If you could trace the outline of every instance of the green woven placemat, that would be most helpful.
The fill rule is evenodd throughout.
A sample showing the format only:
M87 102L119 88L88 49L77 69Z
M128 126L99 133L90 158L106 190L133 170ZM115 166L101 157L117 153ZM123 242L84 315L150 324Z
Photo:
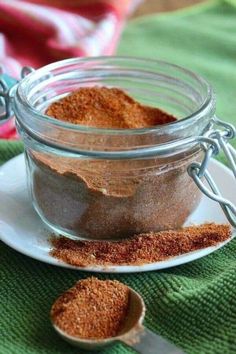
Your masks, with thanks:
M147 306L146 326L168 338L183 348L187 353L198 354L236 354L236 242L232 241L229 245L205 258L180 267L168 270L143 274L121 275L99 275L100 278L118 279L133 287L143 295ZM125 31L119 50L119 54L137 55L168 60L197 71L209 79L215 88L218 96L218 114L227 120L235 121L236 73L235 65L236 51L236 8L228 2L215 2L206 5L168 15L152 16L133 21ZM63 269L38 262L22 255L1 244L0 289L1 314L0 319L0 354L29 354L38 353L51 354L80 353L80 351L63 342L54 332L49 321L49 312L51 304L58 295L79 279L86 277L91 274ZM22 151L22 143L12 143L0 142L0 163L5 161ZM130 352L127 348L118 345L106 351L106 354L125 354Z
M187 68L205 77L212 85L217 96L217 113L219 117L230 122L236 122L236 106L235 102L236 92L236 0L232 1L213 1L198 5L185 10L179 11L169 14L145 16L132 22L125 31L118 51L120 55L142 56L150 58L164 60Z

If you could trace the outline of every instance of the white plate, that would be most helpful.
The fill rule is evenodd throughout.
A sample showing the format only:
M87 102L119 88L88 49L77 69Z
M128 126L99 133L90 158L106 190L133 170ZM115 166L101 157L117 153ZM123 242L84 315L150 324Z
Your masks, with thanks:
M172 267L193 261L214 252L228 242L228 241L215 246L185 254L164 261L136 266L91 266L83 268L71 266L54 258L49 255L50 247L48 239L50 233L40 219L34 210L27 192L26 179L26 172L24 158L23 154L10 160L0 168L0 234L2 241L14 249L28 256L47 263L63 267L98 272L107 272L126 273L156 270ZM198 224L206 222L226 223L227 221L218 204L204 197L196 211L192 214L187 223L190 224L194 223ZM233 176L228 168L216 161L212 161L209 170L213 175L224 196L230 199L236 204L236 194L232 195L232 186L235 182Z

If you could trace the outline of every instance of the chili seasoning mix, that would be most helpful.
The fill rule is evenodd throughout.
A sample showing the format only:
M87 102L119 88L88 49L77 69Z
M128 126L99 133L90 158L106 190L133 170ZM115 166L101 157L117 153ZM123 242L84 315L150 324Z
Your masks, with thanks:
M200 199L200 192L192 179L188 176L187 167L192 161L196 161L200 155L199 151L178 154L178 158L170 156L164 159L156 157L151 158L114 160L89 158L77 158L44 152L29 151L32 177L32 190L35 208L47 224L60 232L73 236L86 239L121 239L137 234L180 228L191 213L197 206ZM157 108L145 106L135 100L126 93L118 88L97 87L84 87L53 103L46 109L46 114L65 123L74 123L89 127L120 129L129 129L146 128L174 123L176 119L171 115ZM116 150L120 147L129 149L131 144L138 146L145 146L150 144L150 138L156 144L169 140L168 136L159 137L154 134L152 138L144 134L135 134L130 141L123 135L114 137L105 135L99 138L96 134L90 140L90 149L94 143L99 149L106 150L108 145L111 152ZM87 137L81 144L87 144Z
M51 316L53 323L63 331L72 336L77 336L86 339L101 339L116 336L122 328L124 322L127 314L129 303L129 288L125 285L115 280L100 280L94 277L92 277L77 282L74 287L73 287L61 295L54 303L51 310Z
M52 246L51 255L56 258L64 262L72 265L81 267L101 265L105 266L114 265L138 265L162 261L175 256L207 247L216 245L221 242L225 241L231 237L231 229L229 225L203 224L204 225L186 227L179 230L162 231L157 233L152 232L148 234L142 234L134 236L129 239L116 242L108 241L76 241L63 237L51 237Z

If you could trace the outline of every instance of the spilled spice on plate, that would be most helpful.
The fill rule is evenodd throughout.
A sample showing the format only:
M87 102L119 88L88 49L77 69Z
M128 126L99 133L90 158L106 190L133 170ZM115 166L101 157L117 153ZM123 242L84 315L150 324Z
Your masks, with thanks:
M130 290L127 286L115 280L100 280L94 277L92 277L77 282L73 287L61 295L54 303L51 310L51 318L53 323L63 331L72 336L77 336L86 339L101 339L116 336L122 328L125 319L128 311Z
M103 265L103 266L116 265L139 265L161 261L165 260L169 258L193 251L216 245L230 238L231 234L231 226L224 224L217 224L212 223L195 226L184 227L178 230L173 230L156 232L152 232L144 234L134 235L132 238L115 242L113 241L77 241L69 239L65 237L57 237L55 236L51 238L52 249L50 253L53 257L71 265L81 267Z

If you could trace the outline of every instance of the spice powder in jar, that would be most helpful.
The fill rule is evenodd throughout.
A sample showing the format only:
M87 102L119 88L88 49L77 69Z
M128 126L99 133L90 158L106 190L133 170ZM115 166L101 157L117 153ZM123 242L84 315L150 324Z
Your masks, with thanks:
M201 194L187 172L187 166L199 156L199 151L184 154L179 161L174 161L173 156L164 161L158 158L125 160L77 159L33 151L31 158L34 164L33 173L33 190L35 206L39 213L48 224L63 233L87 239L116 239L125 238L135 234L180 228L198 204ZM46 114L61 121L88 126L88 127L124 129L146 128L175 122L176 118L157 108L144 106L119 89L102 87L84 87L53 103L46 109ZM125 140L121 136L120 146L126 144Z

